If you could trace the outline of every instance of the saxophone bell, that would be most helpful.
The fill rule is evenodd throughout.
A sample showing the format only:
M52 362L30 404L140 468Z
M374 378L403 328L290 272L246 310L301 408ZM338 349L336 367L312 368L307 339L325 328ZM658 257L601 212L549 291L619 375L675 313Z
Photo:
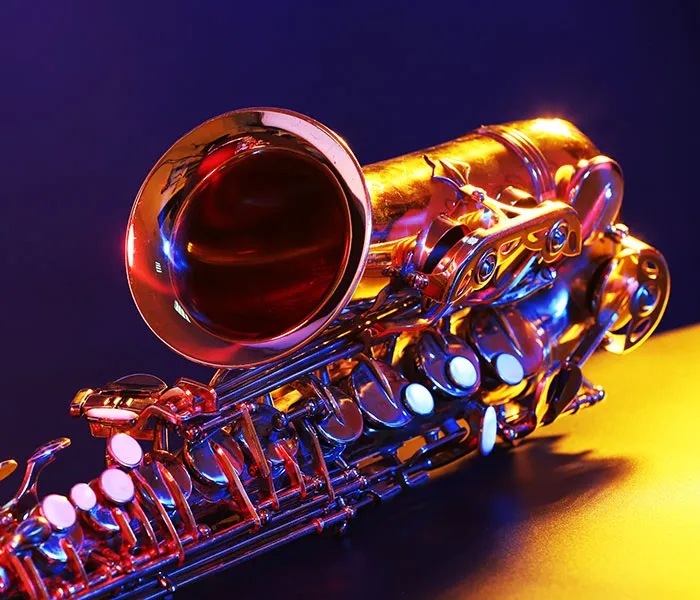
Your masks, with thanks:
M224 114L201 125L177 141L155 165L138 194L127 227L126 262L129 285L138 310L153 332L174 351L196 362L215 367L249 366L284 356L319 334L347 303L359 281L369 248L371 228L371 208L360 165L341 138L318 122L298 114L276 109L251 109Z

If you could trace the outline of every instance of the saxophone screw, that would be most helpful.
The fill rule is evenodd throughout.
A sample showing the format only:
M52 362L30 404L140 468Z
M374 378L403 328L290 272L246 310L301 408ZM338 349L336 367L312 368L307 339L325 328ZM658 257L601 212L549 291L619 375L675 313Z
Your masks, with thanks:
M491 277L494 274L497 262L497 258L495 252L492 251L484 255L480 260L476 270L476 277L479 283L486 283Z
M416 272L412 272L406 275L406 279L409 284L413 288L421 290L426 288L429 282L428 278L425 274Z
M184 432L184 436L187 441L194 442L198 441L202 436L202 432L201 427L193 427L185 430Z
M485 191L479 188L477 188L472 191L471 196L472 200L478 203L483 203L485 198Z
M157 579L162 588L166 590L170 593L175 593L176 589L176 585L172 581L172 580L162 573L157 573Z
M287 416L283 413L279 413L273 417L272 422L272 426L275 431L280 431L287 427L289 420Z
M606 230L605 233L609 238L616 242L620 242L626 238L629 234L629 228L625 225L621 223L617 223L609 226Z
M389 266L385 268L384 268L382 272L382 275L386 277L392 277L390 278L398 277L400 274L401 269L395 266Z
M211 529L209 526L205 525L199 525L198 527L198 531L200 535L204 538L209 537L211 534Z
M543 279L550 282L555 280L557 276L557 270L550 266L545 266L540 273Z
M568 237L568 227L566 223L560 223L552 229L549 238L550 252L559 252L564 246Z

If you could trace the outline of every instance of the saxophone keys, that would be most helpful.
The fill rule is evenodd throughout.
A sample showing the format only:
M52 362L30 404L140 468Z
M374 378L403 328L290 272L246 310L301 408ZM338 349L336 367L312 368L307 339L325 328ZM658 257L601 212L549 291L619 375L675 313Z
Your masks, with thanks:
M199 442L186 442L183 453L184 460L196 478L204 484L222 488L228 486L228 480L217 459L212 443L216 443L228 456L237 474L241 475L245 467L245 461L242 450L237 442L224 432L220 431L207 439Z
M519 311L512 308L495 309L483 308L474 311L469 320L468 329L465 333L471 338L478 352L489 365L492 378L495 376L501 383L511 387L518 386L525 379L539 372L545 363L545 346L547 339L545 335L538 327Z
M140 445L134 438L127 434L123 433L118 433L109 438L107 446L107 462L108 466L119 466L130 469L138 467L143 460L144 454Z
M87 483L76 483L71 489L69 494L71 502L77 509L87 513L88 513L94 510L97 504L97 497L93 489Z
M540 377L534 392L535 396L534 413L538 425L545 425L551 423L560 415L568 410L577 399L583 383L583 376L578 365L574 364L554 364Z
M520 384L524 378L525 374L524 368L522 362L513 354L504 352L495 356L493 363L494 368L500 379L509 386L514 386Z
M117 433L109 438L107 446L107 463L108 469L102 475L107 478L106 482L100 479L103 492L115 504L129 504L128 511L128 517L117 508L112 511L112 515L122 533L122 542L125 547L132 548L135 543L134 531L130 525L130 520L134 520L139 523L141 530L151 546L157 551L158 544L153 529L140 504L135 499L135 486L133 476L142 485L144 479L139 477L140 473L137 469L143 462L144 454L140 445L133 437L125 433ZM160 513L164 513L164 508L160 506L155 507ZM124 468L122 472L118 467Z
M670 289L670 281L668 267L662 255L656 250L624 232L621 225L616 225L616 233L612 234L620 247L617 251L617 256L609 260L595 285L592 304L592 308L600 324L604 324L614 312L617 316L614 325L614 330L607 333L604 346L607 351L617 354L622 354L630 351L645 341L655 329L665 310Z
M283 420L283 413L275 408L266 404L255 404L255 411L248 426L243 418L232 427L232 434L246 454L252 459L256 475L258 470L263 477L267 478L269 469L268 464L274 471L275 477L280 471L284 463L276 449L278 445L283 445L287 453L292 457L296 455L299 447L299 438L293 425L288 424L281 427L279 425Z
M119 531L119 527L117 523L114 519L108 507L99 503L97 494L91 485L86 483L77 483L71 489L69 495L71 501L76 510L78 516L82 525L99 534L112 533ZM94 484L100 490L99 481Z
M46 518L40 515L35 515L24 520L18 524L13 534L4 546L11 552L17 554L21 554L48 540L51 534L51 527Z
M373 425L390 428L401 428L410 422L413 418L402 402L403 388L409 383L398 371L391 366L383 362L363 357L353 370L349 379L349 383L351 394L356 400L362 412Z
M135 500L136 492L134 481L128 473L116 467L109 467L103 471L98 480L98 487L103 497L110 504L107 508L112 527L116 526L120 543L120 554L128 569L132 568L129 552L136 547L138 540L129 518L121 507L125 507Z
M482 413L479 425L478 440L478 448L480 453L484 456L490 455L495 446L498 429L498 422L496 410L493 406L487 406Z
M56 454L60 451L70 446L71 442L70 438L62 437L63 438L58 438L38 448L28 460L28 464L35 464L38 466L43 466L48 464L54 460Z
M44 468L54 460L56 455L59 451L68 447L71 443L69 438L58 438L39 447L27 461L24 477L19 489L13 498L2 507L0 507L0 525L8 521L16 520L21 521L38 502L37 488L39 478ZM12 473L17 465L14 460L3 461L0 471L4 471L4 477L0 477L0 480Z
M348 395L336 388L328 388L329 393L332 394L335 401L335 407L331 414L323 420L316 424L316 428L323 438L330 443L344 445L352 442L358 439L362 434L364 426L364 421L361 412L357 405Z
M575 364L566 364L560 370L557 381L556 395L552 398L551 407L554 416L558 416L569 409L576 400L583 384L583 376L580 367Z
M446 362L446 373L449 380L458 388L465 390L475 387L478 382L479 376L477 368L473 362L463 356L453 356Z
M135 487L132 479L127 473L116 467L110 467L103 471L99 478L98 483L100 490L107 500L116 505L121 505L126 504L134 500L135 494Z
M167 388L167 384L161 379L151 375L141 374L125 376L97 389L83 389L78 392L71 402L70 413L72 417L84 417L89 424L91 433L94 437L107 437L115 431L124 431L132 427L137 421L140 415L147 407L156 402L158 398Z
M428 330L423 333L415 346L408 354L412 359L415 374L418 380L434 392L448 397L464 397L473 393L480 387L481 377L478 357L472 348L463 340L455 335L441 333L432 330Z
M47 539L36 547L43 560L48 564L60 569L71 561L70 548L74 549L82 547L83 541L83 532L81 527L77 525L77 512L70 500L65 496L57 494L50 494L45 497L36 508L35 512L43 517L50 526L51 534Z
M163 476L162 469L166 470L170 475L186 500L191 496L193 488L192 479L186 467L178 457L168 452L160 451L153 451L145 457L138 470L154 491L160 503L168 509L176 508L178 503Z
M434 409L434 399L428 388L421 384L413 382L405 386L402 391L402 396L403 402L407 409L413 414L417 416L425 416L431 414Z
M559 168L556 174L557 186L561 199L575 208L581 219L583 240L586 241L596 233L604 231L618 216L622 201L624 184L621 168L613 159L598 154L589 160L581 160L574 169L570 164Z
M71 528L75 525L77 518L76 510L68 498L62 495L54 494L50 494L43 499L40 506L41 512L54 531L65 531Z

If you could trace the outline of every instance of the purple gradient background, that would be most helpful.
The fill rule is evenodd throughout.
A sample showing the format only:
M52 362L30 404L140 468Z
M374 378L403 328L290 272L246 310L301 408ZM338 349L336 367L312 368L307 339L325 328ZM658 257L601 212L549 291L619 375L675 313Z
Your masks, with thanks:
M662 328L674 328L700 320L697 294L698 224L697 175L699 18L693 3L585 2L436 2L402 6L389 2L117 2L13 2L0 6L0 178L2 182L0 336L3 345L0 456L24 460L38 444L64 434L75 442L46 473L42 490L65 492L71 483L98 474L105 442L89 438L85 424L68 417L68 403L78 388L98 385L130 372L149 371L170 381L180 375L206 377L208 371L187 363L160 344L143 323L131 301L122 264L124 227L136 192L151 166L175 139L205 119L231 109L260 105L279 106L307 113L341 133L364 164L450 139L478 126L541 115L559 116L572 120L623 167L626 179L625 222L634 233L664 251L672 270L672 298ZM8 497L16 485L15 477L0 490Z

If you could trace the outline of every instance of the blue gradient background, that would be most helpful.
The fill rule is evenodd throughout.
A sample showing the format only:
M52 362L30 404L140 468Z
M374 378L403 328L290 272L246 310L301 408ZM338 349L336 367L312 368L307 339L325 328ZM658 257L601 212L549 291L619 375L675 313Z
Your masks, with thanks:
M179 375L205 376L206 370L190 365L160 344L143 323L131 301L123 268L123 233L133 199L150 167L177 137L209 117L232 109L258 105L280 106L307 113L341 133L364 164L450 139L480 125L545 115L569 118L622 165L627 179L623 218L634 233L662 250L672 268L672 297L662 328L674 328L700 320L697 294L698 226L698 58L698 9L695 3L569 2L344 2L16 2L0 6L0 171L2 210L0 217L0 340L3 345L0 456L23 459L40 443L63 434L74 438L75 446L59 462L73 465L73 481L96 474L102 463L103 441L89 439L85 424L68 418L68 404L77 388L99 385L124 374L147 370L170 381ZM67 484L64 469L51 466L45 480L62 492Z

